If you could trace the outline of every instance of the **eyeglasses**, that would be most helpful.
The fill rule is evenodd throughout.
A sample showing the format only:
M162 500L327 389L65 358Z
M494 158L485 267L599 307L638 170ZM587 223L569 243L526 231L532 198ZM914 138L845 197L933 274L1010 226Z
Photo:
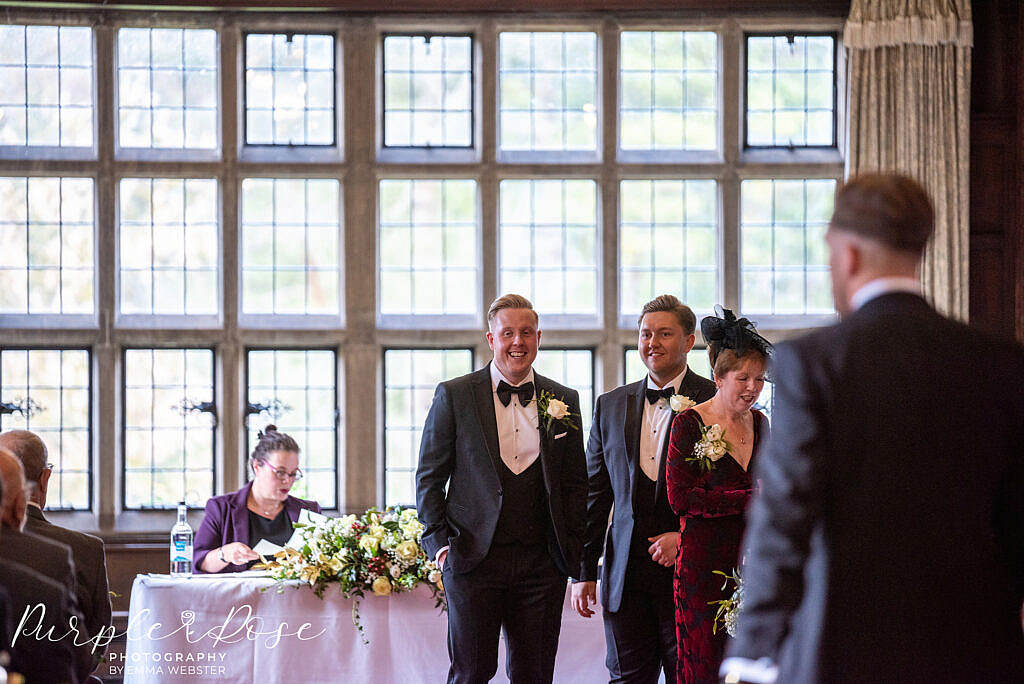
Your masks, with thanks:
M273 468L271 464L263 459L258 459L268 467L278 480L282 482L295 481L302 479L303 473L301 469L297 469L293 472L289 472L285 470Z

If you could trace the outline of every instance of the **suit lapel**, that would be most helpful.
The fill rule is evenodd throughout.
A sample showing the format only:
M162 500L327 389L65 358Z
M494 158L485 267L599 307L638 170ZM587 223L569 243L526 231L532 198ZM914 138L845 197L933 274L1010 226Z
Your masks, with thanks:
M539 436L539 458L541 462L545 485L550 495L552 480L551 475L552 465L551 461L553 457L550 438L551 432L556 428L553 421L550 429L545 429L545 423L539 407L539 399L543 390L559 399L565 399L556 395L552 381L534 371L535 399L538 403L537 408L537 413Z
M627 457L628 470L630 481L630 496L631 502L635 501L637 474L639 463L640 432L644 408L646 379L629 385L626 394L626 401L623 433Z
M497 474L499 470L501 458L497 424L494 409L494 401L490 378L490 363L485 368L477 372L477 376L473 382L474 399L473 403L475 407L487 451Z

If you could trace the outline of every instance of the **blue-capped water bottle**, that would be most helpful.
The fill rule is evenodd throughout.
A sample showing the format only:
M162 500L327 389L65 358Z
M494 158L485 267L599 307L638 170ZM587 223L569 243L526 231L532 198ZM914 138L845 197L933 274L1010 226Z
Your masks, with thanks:
M181 501L178 505L177 514L177 521L171 531L170 554L170 574L174 577L188 577L192 575L193 544L193 531L187 521L187 507L185 502Z

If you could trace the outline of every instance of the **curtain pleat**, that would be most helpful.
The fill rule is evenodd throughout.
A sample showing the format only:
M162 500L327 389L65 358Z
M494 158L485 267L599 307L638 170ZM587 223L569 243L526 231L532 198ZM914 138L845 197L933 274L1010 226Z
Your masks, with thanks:
M924 292L941 312L966 321L969 308L969 122L970 64L972 37L970 0L853 0L844 38L848 60L848 123L846 176L868 171L899 171L917 178L931 194L936 210L935 234L927 249L920 273Z

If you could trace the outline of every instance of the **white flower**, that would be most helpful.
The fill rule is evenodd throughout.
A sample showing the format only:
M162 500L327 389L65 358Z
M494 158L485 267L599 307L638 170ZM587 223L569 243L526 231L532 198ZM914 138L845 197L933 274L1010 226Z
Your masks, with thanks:
M670 397L669 402L670 407L673 412L681 412L697 404L687 396L678 394L675 394Z
M714 442L720 440L722 437L724 432L722 428L719 424L714 424L708 428L705 434L706 439L710 442Z
M441 577L441 573L436 570L434 570L429 573L427 577L428 581L435 584L439 581Z
M392 577L397 578L401 575L402 569L397 565L392 565L389 571Z
M712 461L717 461L725 455L725 449L723 445L719 444L715 444L707 455Z
M559 400L552 398L547 405L546 412L550 417L556 420L560 420L568 415L569 411L567 404Z

